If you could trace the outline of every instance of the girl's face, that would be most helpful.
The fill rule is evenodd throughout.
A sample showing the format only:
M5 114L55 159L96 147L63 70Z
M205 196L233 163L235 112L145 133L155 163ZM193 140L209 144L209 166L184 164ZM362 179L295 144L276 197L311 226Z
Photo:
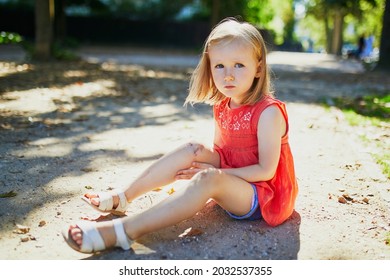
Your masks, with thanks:
M210 66L214 83L218 90L224 95L231 98L230 107L232 108L240 106L241 102L251 88L253 83L254 79L260 77L260 63L255 56L252 47L247 44L243 43L238 40L234 40L228 43L221 43L210 46L208 51L210 62Z

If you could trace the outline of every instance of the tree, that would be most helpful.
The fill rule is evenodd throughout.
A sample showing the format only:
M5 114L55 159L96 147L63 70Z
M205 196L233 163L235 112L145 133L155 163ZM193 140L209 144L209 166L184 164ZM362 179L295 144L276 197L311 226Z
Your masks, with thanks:
M390 0L386 0L384 13L383 18L383 23L381 36L380 51L380 55L378 64L378 68L384 70L390 71L390 36L389 38L390 32Z
M345 17L348 15L352 15L356 17L362 17L362 6L363 2L370 4L373 8L377 5L377 0L312 0L308 2L307 9L308 13L312 14L318 19L323 20L324 24L327 41L326 49L328 53L339 55L341 54L341 52L343 41L343 36Z
M34 58L40 60L47 60L51 58L51 54L53 39L53 32L54 10L54 0L36 0L35 5L35 49L33 55Z

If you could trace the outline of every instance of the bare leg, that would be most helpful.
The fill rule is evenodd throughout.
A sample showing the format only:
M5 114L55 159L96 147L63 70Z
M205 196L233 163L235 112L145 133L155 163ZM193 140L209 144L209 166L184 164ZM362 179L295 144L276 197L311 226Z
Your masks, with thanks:
M237 215L244 215L250 211L253 194L253 189L250 184L239 178L234 176L228 175L216 169L210 169L197 174L189 183L187 187L175 193L157 205L142 213L131 217L126 217L122 219L126 233L132 240L136 239L143 235L178 223L191 217L203 208L208 199L212 198L225 209ZM111 222L100 222L97 226L107 247L114 246L116 239ZM72 238L80 245L82 241L82 233L76 226L72 226L71 229Z
M180 147L172 152L164 156L158 160L149 167L128 186L125 191L125 195L128 201L132 201L139 196L157 187L163 186L173 182L175 180L175 176L178 170L189 168L194 161L209 163L216 167L219 167L219 156L217 152L206 148L203 145L194 143L190 143ZM99 206L99 200L95 194L86 194L86 197L90 198L92 203ZM117 196L114 196L114 209L119 200Z

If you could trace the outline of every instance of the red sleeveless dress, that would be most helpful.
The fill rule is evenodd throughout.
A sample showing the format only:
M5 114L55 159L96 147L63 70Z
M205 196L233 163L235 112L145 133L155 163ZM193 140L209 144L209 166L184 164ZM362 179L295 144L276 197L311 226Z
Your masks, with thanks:
M214 106L214 117L221 132L221 143L218 147L215 143L213 148L220 154L221 168L237 168L257 164L259 160L257 133L257 129L259 118L264 109L271 105L277 105L284 117L286 122L286 133L282 138L280 159L274 177L269 181L250 182L256 186L262 217L270 226L275 226L279 225L289 218L293 212L296 198L298 193L298 187L295 172L293 158L288 140L288 132L289 128L287 111L284 103L274 98L268 96L253 105L245 105L238 108L230 109L229 104L230 99L228 98L219 103Z

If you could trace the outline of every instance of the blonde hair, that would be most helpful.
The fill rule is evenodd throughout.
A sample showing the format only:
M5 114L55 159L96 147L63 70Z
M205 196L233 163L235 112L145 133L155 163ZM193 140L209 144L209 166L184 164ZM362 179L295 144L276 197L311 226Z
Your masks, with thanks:
M234 40L242 40L250 45L253 49L256 58L260 61L261 75L259 78L255 78L250 92L247 97L243 99L242 104L254 104L267 95L273 96L271 89L270 75L266 60L266 56L267 50L263 39L259 31L252 25L246 22L240 22L234 18L228 18L221 21L211 32L205 42L200 60L191 77L189 87L189 93L184 104L205 103L213 105L225 99L224 95L218 91L213 81L210 66L210 61L208 51L211 44L218 43L228 43Z

